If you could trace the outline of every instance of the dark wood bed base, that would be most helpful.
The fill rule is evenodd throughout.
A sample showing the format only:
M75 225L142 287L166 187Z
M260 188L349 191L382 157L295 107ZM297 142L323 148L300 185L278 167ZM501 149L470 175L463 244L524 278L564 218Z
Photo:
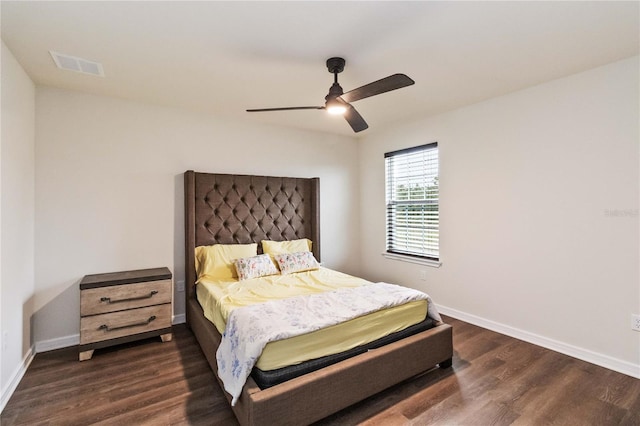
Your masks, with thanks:
M216 352L221 337L214 325L204 317L203 311L195 297L194 248L200 245L259 242L263 239L284 240L300 238L312 239L314 255L320 260L319 203L319 178L308 179L196 173L188 170L185 174L185 226L186 312L187 324L195 335L213 371L217 374ZM452 330L449 325L443 324L434 328L266 389L262 390L249 378L233 411L241 425L284 424L299 425L312 423L411 377L437 366L450 367L453 353ZM273 203L267 200L268 196L273 198Z

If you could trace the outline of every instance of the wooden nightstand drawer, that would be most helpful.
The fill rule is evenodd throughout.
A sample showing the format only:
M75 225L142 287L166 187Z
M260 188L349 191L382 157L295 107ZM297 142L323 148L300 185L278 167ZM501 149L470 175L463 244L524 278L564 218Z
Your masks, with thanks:
M82 290L81 295L81 316L92 315L125 310L166 303L170 303L172 299L172 285L171 280L162 280L139 283L135 285L126 284Z
M82 345L151 331L166 328L171 326L171 304L159 305L90 316L81 318L80 334L81 338L80 344Z

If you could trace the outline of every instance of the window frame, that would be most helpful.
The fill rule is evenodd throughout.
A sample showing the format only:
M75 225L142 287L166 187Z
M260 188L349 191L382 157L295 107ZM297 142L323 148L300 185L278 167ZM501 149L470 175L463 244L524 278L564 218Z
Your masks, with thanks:
M439 179L440 175L439 164L439 149L438 142L430 143L403 149L388 152L384 153L385 165L385 251L384 256L391 259L423 264L430 266L441 266L440 241L440 218ZM414 200L404 200L392 199L395 193L390 186L399 180L394 176L390 176L391 171L390 158L397 158L419 152L431 151L436 150L435 178L432 177L434 168L423 169L419 179L429 178L436 181L435 199L426 198L433 194L433 187L428 191L424 190L422 199ZM423 210L419 217L422 223L433 222L433 217L428 218L427 205L436 206L435 224L436 236L436 252L430 251L425 244L421 252L409 250L398 250L397 244L393 245L393 236L398 234L397 227L394 226L398 218L393 216L398 206L408 206L410 205L424 206ZM405 174L399 179L406 179Z

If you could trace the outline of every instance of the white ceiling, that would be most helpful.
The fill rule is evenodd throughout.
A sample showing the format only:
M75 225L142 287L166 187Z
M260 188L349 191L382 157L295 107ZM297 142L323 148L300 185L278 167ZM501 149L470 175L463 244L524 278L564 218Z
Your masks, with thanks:
M416 85L353 103L371 126L361 136L392 123L443 112L639 54L639 2L218 2L22 2L1 1L1 37L36 84L124 98L205 112L210 114L346 135L354 135L345 120L317 111L246 113L245 108L322 105L333 79L324 65L327 58L342 55L348 64L338 80L346 91L400 71L415 79ZM57 69L48 51L55 51L103 63L105 79Z

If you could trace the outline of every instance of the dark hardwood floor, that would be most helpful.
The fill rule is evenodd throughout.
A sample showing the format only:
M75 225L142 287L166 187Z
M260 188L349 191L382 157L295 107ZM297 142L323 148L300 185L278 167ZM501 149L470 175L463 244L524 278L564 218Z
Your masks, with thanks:
M454 328L454 357L452 370L435 370L407 381L323 420L317 425L581 425L640 425L640 380L627 376L450 318L445 318ZM236 421L194 338L185 325L175 327L173 342L162 343L155 339L96 351L92 360L83 362L77 361L77 349L71 348L37 354L22 381L0 416L1 425L39 425L138 424L161 425L187 424L200 425L237 425Z

